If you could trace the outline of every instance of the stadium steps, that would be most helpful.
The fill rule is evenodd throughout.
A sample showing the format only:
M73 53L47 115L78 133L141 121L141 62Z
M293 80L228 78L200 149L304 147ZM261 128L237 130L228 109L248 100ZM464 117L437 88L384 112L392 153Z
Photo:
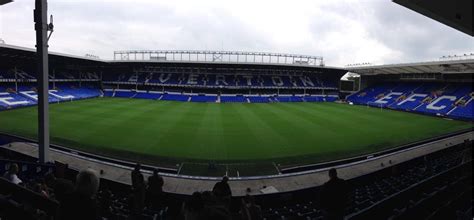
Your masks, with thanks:
M426 103L421 102L420 105L416 106L413 110L415 110L424 105Z
M449 115L459 107L457 106L456 106L448 112L447 111L447 115ZM471 101L472 103L472 101L474 98L472 97L466 102L465 102L464 106L467 106ZM461 99L464 98L463 96Z
M49 95L56 98L60 101L64 101L64 99L60 96L53 93L49 93ZM71 99L73 98L69 99L67 100L73 100Z
M353 96L358 94L363 90L359 90L359 91L352 93L347 96L346 95L346 100L347 100Z
M17 92L16 94L30 101L38 102L38 99L36 99L28 95L24 94L21 92Z
M454 111L459 107L456 106L450 110L445 114L447 115L451 115L449 114Z
M187 102L191 102L191 98L193 97L189 96L187 100Z
M405 96L405 99L408 98L412 93L412 91L410 91L405 93L404 93L396 98L394 101L386 106L388 108L396 108L393 106L395 106L399 103L404 100L404 99L400 100L399 101L400 97Z
M426 84L422 83L421 84L410 92L415 93L415 91L416 91L425 85Z
M454 103L456 104L455 107L450 110L445 114L448 115L449 115L458 108L457 104L462 100L463 100L465 96L462 96L462 97L455 101ZM468 100L464 105L466 105L470 102L472 98Z
M472 97L464 104L467 105L474 100L474 97Z

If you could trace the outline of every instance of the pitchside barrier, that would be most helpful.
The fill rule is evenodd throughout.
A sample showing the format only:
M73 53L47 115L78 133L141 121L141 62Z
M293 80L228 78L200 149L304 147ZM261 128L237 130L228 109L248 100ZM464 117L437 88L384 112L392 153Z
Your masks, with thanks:
M262 161L264 162L230 163L216 163L210 162L206 163L192 162L183 162L178 171L178 175L183 175L200 176L204 174L210 177L221 177L225 175L231 177L238 177L236 178L252 176L272 175L276 175L280 174L278 167L272 162L268 162Z
M463 130L411 143L394 148L369 154L362 155L350 158L321 163L316 163L283 168L271 162L251 163L223 163L213 162L205 163L183 162L179 164L179 167L175 168L160 167L148 165L142 165L144 172L151 173L153 169L158 169L161 175L188 179L219 180L223 175L227 175L234 180L251 180L267 178L278 178L309 174L328 170L330 168L340 168L370 161L420 147L425 144L436 142L448 138L464 134L473 131L473 128ZM83 159L115 166L132 170L135 164L135 162L116 159L80 151L57 145L51 145L50 149L59 152ZM22 142L37 143L33 140L13 135L5 134L0 132L0 144L6 144L16 142ZM203 176L202 171L212 175ZM264 174L260 173L263 171L267 172Z

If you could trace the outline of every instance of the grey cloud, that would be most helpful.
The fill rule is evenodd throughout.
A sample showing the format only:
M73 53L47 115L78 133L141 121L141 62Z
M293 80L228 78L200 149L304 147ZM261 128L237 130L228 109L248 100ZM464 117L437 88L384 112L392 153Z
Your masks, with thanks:
M341 1L326 2L314 9L314 13L309 19L307 28L310 33L309 39L305 38L300 42L281 43L276 36L264 31L265 27L260 27L243 21L244 12L236 11L232 8L200 8L183 15L179 8L180 3L166 4L159 2L137 2L133 5L124 1L61 1L49 0L50 13L54 14L56 30L51 41L51 50L79 55L91 53L110 59L114 50L141 49L186 49L235 50L297 53L324 56L328 65L343 65L356 61L362 62L376 60L387 63L429 60L443 55L464 53L474 51L474 42L471 37L400 6L387 0ZM9 42L30 47L34 47L34 37L32 17L33 0L22 0L0 8L0 37ZM291 16L300 12L296 11L289 11L284 16ZM267 19L265 15L267 8L262 8L262 19ZM293 33L288 36L297 36L305 33ZM305 3L300 7L307 7Z
M373 3L373 19L366 28L372 37L382 42L390 48L399 51L403 54L403 62L415 61L429 59L434 59L443 55L458 54L474 50L474 43L473 38L467 35L433 20L396 4L383 4L380 0ZM388 60L388 62L398 62L395 60Z

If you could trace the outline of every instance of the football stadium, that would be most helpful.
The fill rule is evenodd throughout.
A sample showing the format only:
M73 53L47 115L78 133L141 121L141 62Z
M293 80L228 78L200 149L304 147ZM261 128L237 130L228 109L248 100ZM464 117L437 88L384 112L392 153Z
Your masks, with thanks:
M37 26L37 48L0 43L0 172L4 178L0 178L0 219L431 219L472 219L472 156L474 92L473 88L474 58L473 53L431 61L418 61L378 65L359 64L343 66L330 66L322 56L280 53L213 50L114 50L112 59L48 51L46 33L54 31L51 25ZM465 28L465 16L454 20L446 19L443 10L450 3L436 1L436 7L414 1L396 0L398 4L471 35L473 31ZM45 0L36 0L35 22L47 24L44 8Z

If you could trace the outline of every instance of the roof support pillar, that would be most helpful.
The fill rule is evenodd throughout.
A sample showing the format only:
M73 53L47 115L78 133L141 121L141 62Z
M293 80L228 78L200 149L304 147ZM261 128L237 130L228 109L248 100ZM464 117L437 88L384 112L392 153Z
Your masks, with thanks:
M48 30L47 17L47 0L35 0L34 20L35 24L36 38L37 73L38 77L37 81L38 83L37 89L38 95L38 145L39 149L38 152L39 162L44 163L49 161L49 147L50 143L49 130L49 122L48 83L48 51L47 34Z

